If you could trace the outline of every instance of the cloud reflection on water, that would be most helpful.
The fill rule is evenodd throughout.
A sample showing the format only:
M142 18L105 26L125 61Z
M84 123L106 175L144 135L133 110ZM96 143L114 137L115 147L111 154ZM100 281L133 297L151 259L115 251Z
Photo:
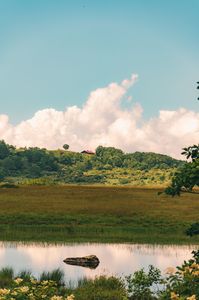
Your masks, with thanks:
M171 246L149 245L125 244L56 244L58 245L36 243L32 244L14 243L2 243L0 245L0 268L7 266L13 267L16 272L26 269L31 270L36 277L44 270L49 271L59 267L64 271L66 280L75 281L83 277L87 277L92 278L98 275L104 274L109 275L127 275L141 268L147 268L150 263L164 271L167 267L179 265L185 260L191 258L191 251L197 246ZM94 254L100 259L100 265L94 270L81 267L67 265L62 261L67 257L84 256Z

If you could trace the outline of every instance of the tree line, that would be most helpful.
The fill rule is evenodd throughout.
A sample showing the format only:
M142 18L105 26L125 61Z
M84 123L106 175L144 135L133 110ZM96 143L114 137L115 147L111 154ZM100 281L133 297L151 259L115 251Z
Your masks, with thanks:
M94 155L90 155L77 152L66 151L69 147L64 147L65 151L60 149L52 151L42 148L35 147L25 148L17 148L8 144L3 139L0 143L0 177L1 181L11 177L31 178L51 177L58 181L69 182L103 182L105 175L98 174L86 176L85 173L89 170L111 170L115 168L126 168L138 170L163 169L183 167L184 163L183 161L174 159L166 155L149 152L124 153L120 148L98 146Z

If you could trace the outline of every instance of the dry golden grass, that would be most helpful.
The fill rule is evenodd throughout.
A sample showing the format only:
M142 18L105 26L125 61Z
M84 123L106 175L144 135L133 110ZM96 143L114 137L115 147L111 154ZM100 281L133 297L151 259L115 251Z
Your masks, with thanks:
M191 220L199 218L199 194L185 193L180 197L172 198L164 194L158 195L160 189L148 188L111 187L76 186L55 186L51 187L41 186L27 186L16 189L0 189L0 212L8 214L19 213L72 213L85 214L89 213L93 214L124 215L128 216L137 214L141 214L158 217L166 217L169 219L174 219L172 218Z
M70 233L70 239L74 238L78 241L78 232L85 229L84 240L93 240L92 235L92 227L101 228L102 241L103 239L103 230L105 230L106 240L108 240L108 231L111 230L110 239L117 240L117 232L120 240L124 237L124 241L128 241L133 239L132 234L137 235L136 242L138 237L145 236L150 232L153 242L159 238L169 242L169 236L176 241L189 242L188 238L183 234L188 225L199 220L199 194L190 194L186 193L179 197L172 198L164 194L158 195L161 190L152 188L109 187L108 187L86 186L26 186L15 189L0 189L0 231L2 225L5 230L5 224L9 223L11 227L19 226L23 232L22 224L26 223L30 226L28 219L30 215L34 219L32 226L37 226L37 222L45 215L45 222L45 226L51 226L54 215L54 226L70 226L70 222L63 217L73 217L73 232ZM4 235L9 233L7 228ZM89 235L85 235L89 229ZM10 220L6 221L6 216ZM44 229L40 228L41 233Z

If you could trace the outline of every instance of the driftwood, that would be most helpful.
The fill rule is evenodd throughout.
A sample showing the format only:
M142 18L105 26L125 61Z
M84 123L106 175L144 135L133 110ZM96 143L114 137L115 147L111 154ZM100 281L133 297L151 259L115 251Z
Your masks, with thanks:
M67 258L63 261L67 264L71 265L75 265L85 267L89 267L87 268L94 269L98 267L96 266L98 266L100 262L97 256L93 255L88 255L90 256L79 257Z

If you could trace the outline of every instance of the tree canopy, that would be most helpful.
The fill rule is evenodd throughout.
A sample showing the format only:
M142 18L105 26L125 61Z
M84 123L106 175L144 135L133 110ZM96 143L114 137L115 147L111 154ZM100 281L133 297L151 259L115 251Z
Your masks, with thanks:
M138 172L147 172L154 169L161 170L173 169L183 165L184 161L177 160L165 155L150 152L146 153L142 152L129 153L125 154L122 150L112 147L107 147L99 146L96 150L96 154L92 155L87 155L78 152L66 151L60 149L52 151L45 149L41 149L37 147L23 148L18 149L13 146L6 144L5 141L0 141L0 181L15 178L19 178L19 182L24 178L30 179L41 178L51 178L55 182L75 183L78 182L88 183L103 182L107 174L113 170L116 177L118 169L130 172L134 170ZM127 181L125 177L121 183Z
M69 149L69 145L68 144L64 144L63 146L64 150L68 150Z
M194 187L199 186L199 145L195 145L184 148L182 154L186 156L187 159L191 158L191 161L185 164L176 172L174 177L173 178L170 186L166 188L165 193L173 196L178 195L183 191L192 192Z

